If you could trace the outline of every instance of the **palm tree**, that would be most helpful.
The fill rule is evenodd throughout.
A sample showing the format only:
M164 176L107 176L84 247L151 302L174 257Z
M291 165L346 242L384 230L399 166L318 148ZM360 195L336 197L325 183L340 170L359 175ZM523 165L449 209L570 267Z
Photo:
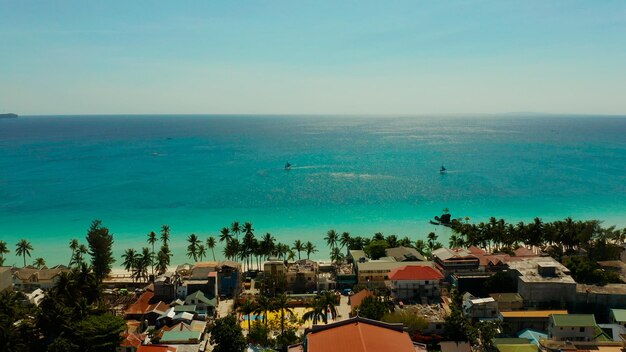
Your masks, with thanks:
M135 266L135 271L134 275L137 280L142 278L147 279L148 268L152 260L151 250L147 247L143 247L141 254L136 255Z
M189 258L193 258L194 262L198 261L197 260L198 246L200 243L200 241L197 236L198 235L192 234L187 238L187 242L189 242L189 244L187 248L187 254Z
M4 264L4 259L5 261L4 255L10 253L10 251L7 247L7 243L4 241L0 241L0 266Z
M338 240L338 236L337 232L333 229L332 229L328 231L327 234L324 238L329 246L330 246L331 251L335 246L336 248Z
M153 231L151 231L148 235L148 242L152 247L151 267L151 272L153 276L154 274L154 260L156 255L155 254L155 244L157 241L157 236L155 232Z
M226 241L227 243L231 241L233 238L228 227L223 227L220 231L220 236L219 241L221 242Z
M216 245L216 241L214 237L212 236L208 237L208 238L206 242L208 250L209 249L212 251L213 261L217 260L215 258L214 249Z
M131 272L131 274L134 273L139 256L135 249L131 248L129 248L121 255L124 260L122 263L126 271Z
M71 249L72 253L68 266L71 266L77 250L79 247L79 243L77 239L72 239L69 244L69 248Z
M259 315L263 315L262 321L266 324L267 324L267 313L273 309L273 302L268 297L264 295L257 296L256 307L254 314L258 317Z
M247 230L244 236L242 246L241 253L246 262L248 270L249 270L251 262L250 261L250 257L254 252L256 245L256 240L250 226L250 231ZM244 226L250 224L251 223L246 222Z
M169 225L165 225L167 224L161 226L161 239L164 245L167 245L169 241L170 235L170 229Z
M336 306L338 303L337 295L330 291L321 291L320 298L324 309L324 321L327 322L327 318L330 312L331 319L335 319L337 315L337 311Z
M274 310L280 312L281 332L281 337L284 333L285 313L293 314L293 310L290 308L289 303L288 297L284 294L277 295L274 299Z
M230 231L235 234L236 238L237 240L239 235L242 232L243 228L240 224L239 221L235 221L231 224L230 229Z
M302 317L304 321L311 320L314 325L316 325L320 319L326 323L327 323L327 317L324 313L324 304L318 295L316 296L313 302L308 305L309 310Z
M46 265L45 260L43 258L39 257L40 258L36 258L33 264L37 269L40 269Z
M240 242L236 239L232 239L228 241L227 241L226 245L223 250L223 252L226 258L228 258L232 260L237 260L237 256L239 255L240 251L239 246L240 248Z
M206 258L207 253L206 252L206 248L203 244L199 244L198 247L197 254L200 261L202 261L205 256Z
M238 308L239 313L243 315L247 315L248 331L249 333L251 329L251 322L252 314L257 310L257 306L254 301L250 299L246 299Z
M19 256L23 256L24 263L24 267L26 267L26 259L25 259L27 255L31 258L31 253L29 252L34 250L31 243L25 239L21 239L16 245L16 249L15 253Z
M275 251L276 247L275 242L275 238L269 233L267 233L262 237L260 245L262 249L262 253L265 255L266 259L267 260L271 254Z
M310 259L310 254L318 252L315 245L308 241L304 246L307 256L307 259Z
M157 254L157 263L155 269L156 269L158 274L162 274L166 272L169 265L172 254L167 245L163 245L160 250Z
M350 249L349 247L352 241L352 239L349 233L347 232L343 232L341 235L340 240L340 244L342 248L345 247L347 252L346 253L348 254Z
M75 250L74 256L72 259L72 264L74 264L79 267L83 264L83 261L84 255L88 253L88 249L86 245L82 244L81 244L76 251Z
M330 258L331 256L331 262L335 263L337 265L341 264L343 262L344 256L340 249L337 247L336 247L331 250Z
M298 260L300 260L301 259L300 252L304 250L304 246L301 240L296 240L294 243L293 249L297 251L298 253Z

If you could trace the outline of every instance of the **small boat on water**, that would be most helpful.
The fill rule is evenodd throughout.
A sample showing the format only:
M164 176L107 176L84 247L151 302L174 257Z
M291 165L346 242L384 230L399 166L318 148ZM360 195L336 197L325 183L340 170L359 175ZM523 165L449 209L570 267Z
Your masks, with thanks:
M288 162L287 161L284 167L285 170L291 170L292 165Z
M447 169L442 165L439 172L441 173L439 174L443 174L447 173Z

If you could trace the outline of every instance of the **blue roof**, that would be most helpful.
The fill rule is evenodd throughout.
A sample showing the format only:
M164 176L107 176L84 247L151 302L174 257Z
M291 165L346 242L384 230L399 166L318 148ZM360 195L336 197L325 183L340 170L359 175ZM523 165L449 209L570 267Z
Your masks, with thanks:
M546 332L530 329L526 329L519 333L518 336L520 338L524 338L529 339L532 344L539 345L539 340L543 338L546 339L548 336Z

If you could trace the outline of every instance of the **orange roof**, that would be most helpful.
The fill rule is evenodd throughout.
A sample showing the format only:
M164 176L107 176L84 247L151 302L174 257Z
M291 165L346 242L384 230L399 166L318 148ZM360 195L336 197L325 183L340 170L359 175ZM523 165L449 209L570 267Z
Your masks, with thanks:
M121 342L120 346L123 347L134 347L136 348L141 345L143 340L145 340L147 334L140 334L131 333L123 335L125 339Z
M127 315L132 314L144 314L144 313L149 306L149 301L154 297L154 293L149 291L145 291L137 300L137 301L130 305L126 312Z
M404 266L392 270L389 274L389 278L392 280L440 280L444 278L441 272L434 268L426 266Z
M550 315L555 314L568 314L568 310L533 310L529 311L505 311L500 314L505 318L549 318Z
M531 250L524 247L520 247L514 251L516 257L535 257L538 255Z
M354 352L384 352L388 351L401 352L415 352L413 344L408 334L402 330L402 324L392 324L384 323L359 317L355 317L347 320L331 324L319 326L314 326L312 331L306 336L307 352L322 352L331 351Z
M153 311L157 313L162 314L170 308L170 306L164 302L160 301L147 307L145 312L147 313Z
M218 262L214 261L209 261L205 262L199 262L195 264L192 268L193 270L193 268L214 267L218 266Z
M352 309L354 309L358 307L366 297L373 296L374 294L370 291L368 289L364 289L349 297L349 303L352 307Z
M176 352L177 348L173 346L161 345L142 345L141 347L140 345L136 352Z

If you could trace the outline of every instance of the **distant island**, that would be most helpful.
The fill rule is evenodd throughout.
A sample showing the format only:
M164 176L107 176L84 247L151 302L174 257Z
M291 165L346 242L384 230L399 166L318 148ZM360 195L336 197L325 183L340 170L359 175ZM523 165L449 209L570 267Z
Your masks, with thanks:
M4 114L0 114L0 118L17 118L18 116L17 114L11 113L6 113Z

